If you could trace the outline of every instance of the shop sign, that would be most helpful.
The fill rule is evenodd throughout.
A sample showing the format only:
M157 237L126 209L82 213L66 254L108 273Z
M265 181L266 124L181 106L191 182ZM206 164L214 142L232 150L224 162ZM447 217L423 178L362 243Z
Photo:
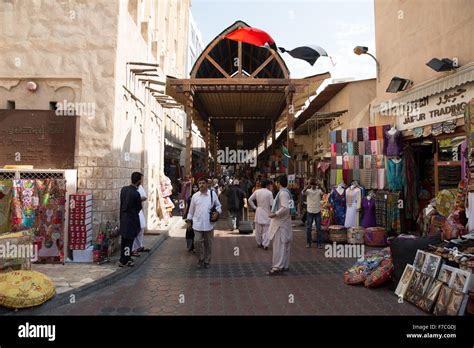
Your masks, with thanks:
M448 90L448 91L441 93L408 103L405 105L397 107L398 121L398 129L403 130L410 129L454 119L459 118L464 116L464 111L468 102L474 97L474 84L468 84Z
M60 117L56 115L54 111L20 110L4 110L0 112L0 167L7 164L12 165L32 165L37 168L67 169L74 168L74 157L76 133L76 127L77 117Z

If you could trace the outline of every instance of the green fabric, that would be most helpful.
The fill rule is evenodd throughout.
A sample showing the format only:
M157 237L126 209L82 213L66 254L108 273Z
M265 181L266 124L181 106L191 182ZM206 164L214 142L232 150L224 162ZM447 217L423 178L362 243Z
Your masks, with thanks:
M0 234L5 233L10 231L10 211L12 195L12 191L13 183L11 179L7 180L0 180Z
M341 169L337 169L336 172L336 185L337 185L343 181L343 170Z

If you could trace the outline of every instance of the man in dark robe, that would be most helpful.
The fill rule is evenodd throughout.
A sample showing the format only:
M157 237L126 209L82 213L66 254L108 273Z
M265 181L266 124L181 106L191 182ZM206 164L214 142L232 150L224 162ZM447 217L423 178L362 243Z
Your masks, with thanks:
M119 263L119 267L133 267L134 264L131 258L133 243L141 228L140 223L139 213L142 208L141 196L138 191L138 187L142 184L143 178L143 174L137 172L133 172L131 178L131 185L123 187L120 194L120 223L121 245L121 255Z

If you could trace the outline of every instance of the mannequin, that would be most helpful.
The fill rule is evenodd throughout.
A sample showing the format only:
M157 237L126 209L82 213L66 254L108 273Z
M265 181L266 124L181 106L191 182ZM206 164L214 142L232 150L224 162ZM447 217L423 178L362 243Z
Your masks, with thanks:
M350 227L359 226L359 215L358 213L361 208L361 202L362 192L356 180L351 185L346 191L346 196L347 208L344 226L347 228Z
M375 195L374 191L371 191L367 197L362 200L362 206L364 210L364 214L362 222L362 226L366 228L371 227L375 227L376 225L376 221L375 200Z
M338 186L331 191L329 198L329 202L334 213L335 224L340 225L344 225L346 213L346 202L345 189L345 185L342 181Z

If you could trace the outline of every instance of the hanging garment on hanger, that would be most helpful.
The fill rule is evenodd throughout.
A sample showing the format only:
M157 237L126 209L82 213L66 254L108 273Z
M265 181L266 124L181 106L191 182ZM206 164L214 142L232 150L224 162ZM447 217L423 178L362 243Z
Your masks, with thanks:
M386 196L388 199L388 192L386 191L378 191L375 198L376 204L376 226L386 228L387 224L387 211Z
M394 159L388 159L387 164L387 180L388 184L387 186L389 190L402 190L403 188L402 182L403 176L403 160L401 159L398 161Z
M384 130L384 154L388 156L398 156L401 154L402 148L402 137L401 132L397 130L394 134L390 134L389 130Z
M405 210L405 217L410 220L417 220L418 218L419 206L417 192L416 166L414 157L413 148L407 144L404 149L404 157L402 173L403 175L404 197L405 202L404 206Z
M358 211L361 207L361 189L358 187L353 187L351 186L346 189L346 203L347 207L345 221L344 225L346 228L350 227L359 226L359 216Z
M385 169L377 169L378 173L378 185L377 189L381 190L384 189L385 189Z
M341 195L337 190L338 189L333 189L330 195L329 200L334 212L334 216L335 222L338 225L344 225L345 220L346 208L346 202L345 191L342 191Z
M376 205L374 197L370 200L366 198L365 197L362 201L362 206L364 210L363 215L364 213L363 218L362 225L364 228L377 226L376 223L375 207Z

